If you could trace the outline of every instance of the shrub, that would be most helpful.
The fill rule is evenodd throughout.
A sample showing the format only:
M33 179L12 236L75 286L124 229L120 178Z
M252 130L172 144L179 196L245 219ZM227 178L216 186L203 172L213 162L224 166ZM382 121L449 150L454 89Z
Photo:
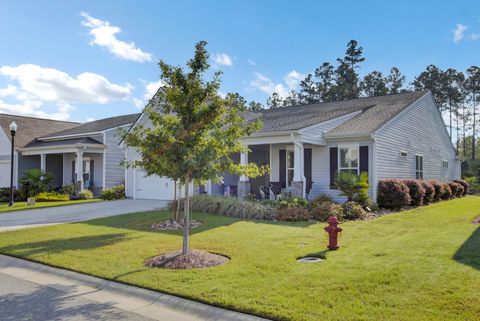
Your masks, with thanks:
M303 198L295 197L288 197L279 202L279 206L282 207L302 207L306 208L309 204L308 200Z
M469 182L468 182L465 180L459 179L461 180L454 180L454 182L460 184L464 188L463 193L461 196L466 196L468 194L470 185Z
M9 202L10 196L10 188L8 187L3 187L5 188L0 188L0 203L5 202ZM24 194L22 194L20 190L16 189L14 189L14 194L13 192L14 197L14 201L17 202L26 201L26 198Z
M83 190L81 190L78 194L78 198L82 200L93 199L94 197L93 193L89 190L85 189Z
M429 182L433 185L435 192L433 200L436 202L441 200L444 192L443 190L444 188L444 184L441 182L433 180Z
M425 192L423 200L424 205L425 204L429 204L433 202L435 198L435 188L432 182L426 181L421 181L421 183Z
M444 183L442 184L441 195L441 199L443 200L447 200L451 198L452 196L452 191L451 187L448 183Z
M68 194L64 194L55 192L42 192L35 196L36 201L41 202L49 202L62 201L66 201L70 200L70 198Z
M454 182L447 182L449 183L445 183L450 186L451 191L451 195L450 198L455 198L457 195L460 184L458 184Z
M359 203L365 206L365 204L369 198L368 191L369 187L368 180L368 173L364 172L360 173L360 175L357 175L350 172L341 172L338 176L336 180L336 185L338 189L342 192L342 194L348 198L348 201L354 201Z
M311 207L320 205L321 204L324 202L333 202L333 198L330 196L326 194L322 193L323 194L320 194L310 202L310 205Z
M75 185L73 184L65 184L67 185L62 185L61 189L61 193L63 194L74 195L75 193Z
M239 199L232 197L227 197L203 195L198 195L190 197L190 209L193 211L238 218L247 219L272 220L275 218L277 212L275 208L263 204L257 201L248 201ZM184 198L180 202L180 210L183 210L184 202Z
M343 203L343 207L344 215L345 219L355 220L356 219L365 219L367 215L367 212L363 209L361 205L355 202L351 201L344 204Z
M307 221L307 220L311 219L310 213L308 212L306 208L302 207L283 207L278 210L278 212L276 218L279 221Z
M397 209L410 204L411 200L409 193L409 189L402 181L394 179L388 179L379 181L378 188L378 205L381 207L393 209Z
M408 179L410 180L403 180L403 183L408 187L410 196L411 202L410 204L416 206L420 206L423 204L423 200L425 195L425 191L420 181L418 180Z
M310 209L310 212L313 218L319 221L327 221L328 217L332 216L330 215L335 215L341 221L344 217L343 207L339 204L338 204L331 202L324 202L319 205Z
M462 185L458 183L455 184L459 185L456 187L458 188L456 196L457 197L459 198L464 197L464 189L463 185Z
M477 177L473 176L468 176L470 177L465 177L464 179L469 185L468 190L467 188L467 193L472 194L479 194L480 192L480 184L478 184L478 180Z
M50 191L51 187L50 183L54 177L49 173L44 172L39 169L31 169L26 171L20 180L21 185L20 189L21 193L25 196L25 198L31 197L39 194L40 193Z
M125 199L125 190L124 185L120 185L102 190L101 194L101 198L105 200Z

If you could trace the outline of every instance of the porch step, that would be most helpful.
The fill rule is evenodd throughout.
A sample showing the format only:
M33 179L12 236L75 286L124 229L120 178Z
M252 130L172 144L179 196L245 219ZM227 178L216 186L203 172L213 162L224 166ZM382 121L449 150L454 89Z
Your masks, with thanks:
M340 190L333 190L328 186L313 182L312 187L308 196L308 199L311 200L315 199L318 195L325 194L331 197L335 202L340 203L344 203L347 201L347 197L343 196Z

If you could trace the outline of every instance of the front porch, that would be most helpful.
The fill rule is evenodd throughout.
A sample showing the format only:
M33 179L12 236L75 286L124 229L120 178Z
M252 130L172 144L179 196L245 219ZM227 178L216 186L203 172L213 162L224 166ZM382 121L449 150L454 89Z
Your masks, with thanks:
M45 172L51 173L53 177L52 184L55 189L60 189L63 185L74 184L76 191L86 189L91 190L97 197L105 186L104 173L104 168L105 148L103 144L95 144L95 146L57 146L54 148L24 148L19 151L18 164L18 185L22 177L27 170L38 168Z

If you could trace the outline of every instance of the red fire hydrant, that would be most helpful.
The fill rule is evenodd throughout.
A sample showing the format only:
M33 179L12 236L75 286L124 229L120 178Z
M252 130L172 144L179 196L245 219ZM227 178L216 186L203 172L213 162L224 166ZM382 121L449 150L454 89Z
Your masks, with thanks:
M342 228L338 227L338 220L336 216L332 215L327 219L328 226L323 229L328 233L329 237L329 240L328 249L332 250L336 250L340 247L337 245L338 233L342 231Z

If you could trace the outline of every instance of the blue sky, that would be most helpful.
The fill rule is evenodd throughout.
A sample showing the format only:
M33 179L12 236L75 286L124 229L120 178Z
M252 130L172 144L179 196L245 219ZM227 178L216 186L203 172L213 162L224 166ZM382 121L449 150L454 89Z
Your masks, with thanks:
M429 64L435 64L443 68L453 67L462 70L471 65L479 64L480 34L480 2L475 1L313 1L37 1L0 1L0 112L81 121L137 112L158 84L159 74L157 63L160 58L172 64L182 64L193 55L193 45L200 40L207 40L213 67L224 71L221 93L238 92L249 100L253 99L263 103L273 90L284 92L294 88L302 76L312 71L324 61L333 62L344 53L346 42L355 38L363 48L366 60L361 69L361 74L375 70L386 72L395 65L411 80Z

